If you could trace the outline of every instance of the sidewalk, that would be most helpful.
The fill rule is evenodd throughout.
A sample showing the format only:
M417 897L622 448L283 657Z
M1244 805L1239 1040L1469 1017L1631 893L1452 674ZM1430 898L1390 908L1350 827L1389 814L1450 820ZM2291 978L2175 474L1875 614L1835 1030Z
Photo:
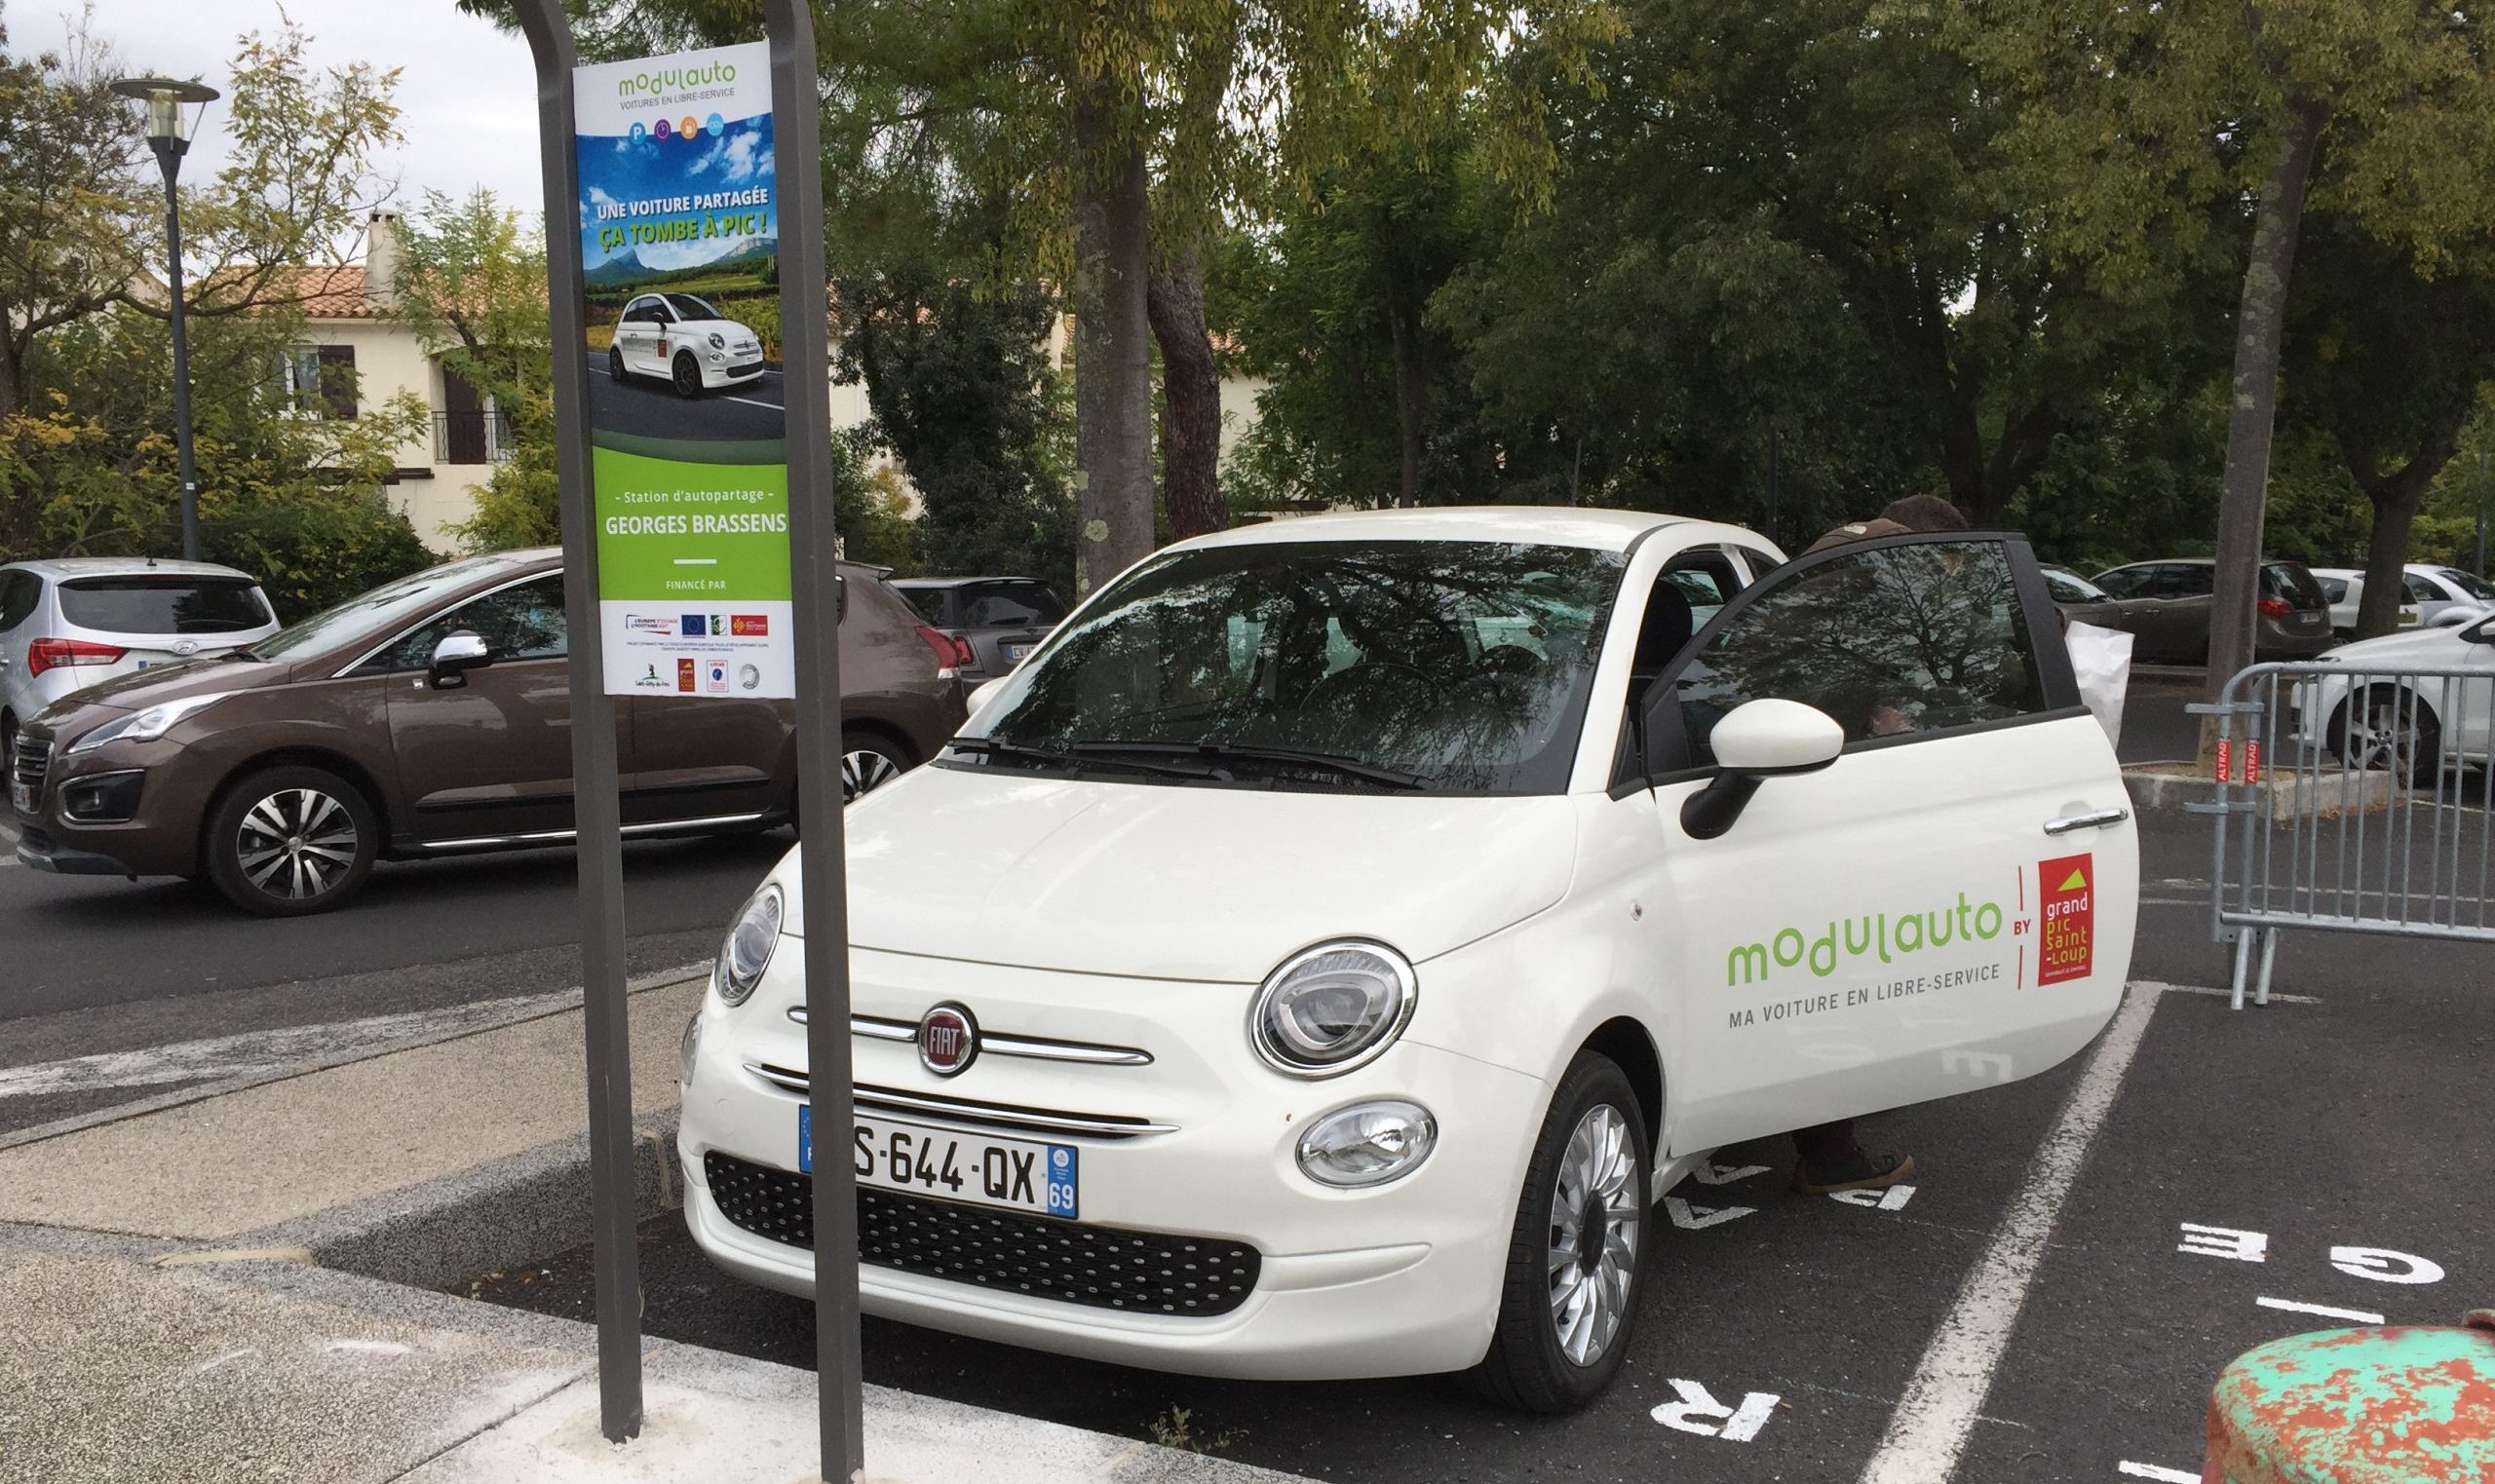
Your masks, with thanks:
M646 1422L640 1438L618 1449L599 1436L593 1327L473 1302L434 1290L469 1274L584 1240L587 1223L580 1016L575 1009L206 1098L0 1152L0 1477L12 1481L337 1481L341 1484L567 1484L576 1481L787 1482L816 1478L815 1378L805 1372L661 1341L645 1347ZM887 1484L1278 1483L1286 1476L1051 1424L868 1387L865 1479ZM676 1033L702 992L698 979L648 988L632 1002L644 1209L667 1200Z

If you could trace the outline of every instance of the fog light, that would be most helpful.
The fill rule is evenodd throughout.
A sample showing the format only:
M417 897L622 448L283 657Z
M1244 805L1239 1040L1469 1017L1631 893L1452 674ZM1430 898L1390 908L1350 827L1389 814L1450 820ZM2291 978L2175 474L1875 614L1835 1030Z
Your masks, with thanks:
M1369 1187L1387 1183L1406 1175L1426 1161L1435 1146L1437 1131L1434 1118L1420 1106L1404 1101L1377 1101L1353 1105L1320 1117L1311 1123L1298 1141L1297 1160L1302 1171L1318 1183L1340 1188Z
M143 785L144 771L134 770L88 776L66 782L61 789L62 811L69 818L86 823L118 823L130 821L136 813Z
M701 1012L697 1010L688 1020L681 1037L679 1048L681 1075L680 1081L687 1085L693 1081L698 1054L702 1022Z

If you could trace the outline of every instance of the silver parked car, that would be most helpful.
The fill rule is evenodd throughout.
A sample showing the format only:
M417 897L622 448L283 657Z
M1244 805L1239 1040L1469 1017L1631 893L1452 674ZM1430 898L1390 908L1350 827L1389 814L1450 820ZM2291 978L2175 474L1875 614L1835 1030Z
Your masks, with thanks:
M220 565L130 557L17 561L0 567L0 762L13 756L19 727L60 698L114 677L250 645L275 632L280 625L266 596L251 575Z

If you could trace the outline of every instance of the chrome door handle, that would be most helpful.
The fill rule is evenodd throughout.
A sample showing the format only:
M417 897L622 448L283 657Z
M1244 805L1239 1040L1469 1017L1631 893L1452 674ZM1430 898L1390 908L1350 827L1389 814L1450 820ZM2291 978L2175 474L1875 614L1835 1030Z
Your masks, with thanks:
M2123 808L2114 808L2087 814L2056 818L2045 821L2043 829L2050 836L2059 836L2082 829L2103 827L2123 822L2130 818L2130 810Z

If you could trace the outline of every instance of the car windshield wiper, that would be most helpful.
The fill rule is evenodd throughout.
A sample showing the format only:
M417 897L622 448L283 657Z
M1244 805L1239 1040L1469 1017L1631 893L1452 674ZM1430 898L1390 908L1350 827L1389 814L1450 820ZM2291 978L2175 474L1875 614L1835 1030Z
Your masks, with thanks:
M1417 789L1427 782L1420 774L1372 764L1339 754L1296 748L1208 741L1195 742L1112 740L1082 741L1069 745L1069 752L1090 756L1138 752L1199 758L1209 763L1223 764L1238 761L1262 762L1319 768L1345 777L1399 789Z
M992 758L1051 764L1076 769L1106 767L1156 776L1203 780L1216 777L1210 770L1164 766L1128 758L1082 756L993 738L955 738L947 743L948 750Z

